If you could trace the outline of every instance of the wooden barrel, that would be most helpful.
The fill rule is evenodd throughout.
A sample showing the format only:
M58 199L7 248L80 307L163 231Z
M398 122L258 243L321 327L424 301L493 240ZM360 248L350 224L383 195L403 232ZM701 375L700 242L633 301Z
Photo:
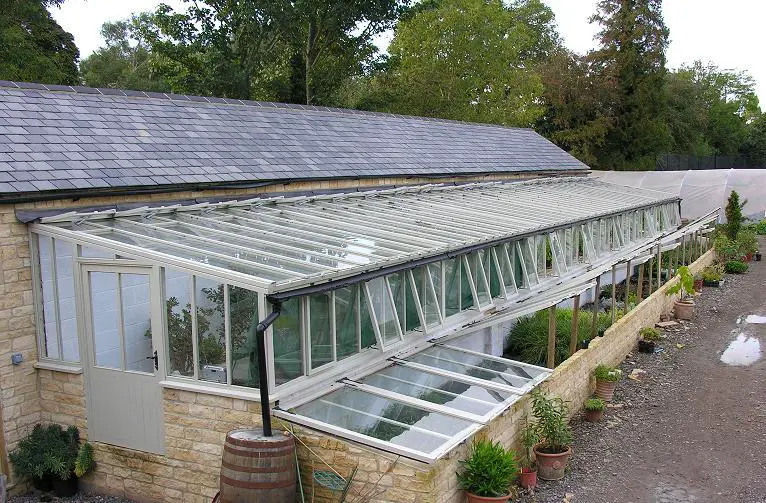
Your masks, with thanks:
M220 503L294 503L296 499L296 484L295 447L293 436L285 432L277 432L271 437L264 437L261 430L239 429L228 432L223 450L220 483Z

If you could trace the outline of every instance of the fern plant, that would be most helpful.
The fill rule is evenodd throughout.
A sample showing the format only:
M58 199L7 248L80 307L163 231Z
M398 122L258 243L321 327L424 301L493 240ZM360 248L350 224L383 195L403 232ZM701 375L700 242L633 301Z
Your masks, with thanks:
M462 489L475 495L485 497L499 497L508 495L511 487L518 476L519 469L514 452L506 449L498 442L492 442L488 440L480 440L472 444L469 457L459 462L464 470L456 475Z

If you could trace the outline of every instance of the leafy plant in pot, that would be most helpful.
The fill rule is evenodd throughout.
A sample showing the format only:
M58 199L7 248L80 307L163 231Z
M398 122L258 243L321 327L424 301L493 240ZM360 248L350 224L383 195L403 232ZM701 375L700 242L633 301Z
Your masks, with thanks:
M589 422L599 422L602 420L606 406L606 402L599 398L590 398L585 401L584 406L585 416L585 420Z
M646 353L654 353L656 344L661 338L659 331L652 327L643 327L639 332L639 337L638 346L639 352Z
M723 277L724 271L724 265L717 263L706 267L702 272L703 284L706 286L718 287Z
M92 446L86 442L81 444L78 427L71 426L64 430L60 425L54 424L45 426L37 424L30 435L19 443L19 447L11 453L10 458L17 475L32 482L40 490L53 490L57 496L65 497L75 495L78 490L78 479L93 469L95 465ZM47 487L41 486L40 481L49 481Z
M534 427L540 441L533 449L538 470L538 476L544 480L558 480L563 478L565 470L572 451L570 446L572 441L572 434L567 422L567 415L568 409L565 402L559 397L550 397L538 389L532 391L532 412L535 419Z
M458 481L462 489L466 492L469 503L492 502L506 502L512 497L511 487L518 476L519 470L513 450L507 450L498 442L493 442L486 440L473 442L468 458L460 461L463 471L457 474Z
M540 442L540 437L534 425L526 422L525 426L521 431L521 442L524 447L524 457L522 460L522 465L519 478L519 484L526 489L534 489L537 485L537 467L533 459L533 447Z
M611 401L618 381L622 378L622 372L620 369L603 364L599 364L594 370L594 376L596 380L596 385L595 396L607 402Z
M675 314L678 319L685 320L690 320L693 313L694 305L693 296L695 292L694 287L694 278L691 274L687 266L683 266L679 268L679 281L666 291L666 295L671 295L680 294L680 298L674 302L674 306Z

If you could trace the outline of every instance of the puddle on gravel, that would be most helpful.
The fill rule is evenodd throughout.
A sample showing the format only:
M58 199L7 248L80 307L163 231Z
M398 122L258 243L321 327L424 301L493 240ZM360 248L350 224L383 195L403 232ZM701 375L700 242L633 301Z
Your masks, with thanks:
M721 355L720 360L727 365L738 366L747 366L752 364L761 359L762 355L761 342L759 336L760 325L766 324L766 317L758 314L751 314L737 319L738 328L732 331L732 335L735 337Z

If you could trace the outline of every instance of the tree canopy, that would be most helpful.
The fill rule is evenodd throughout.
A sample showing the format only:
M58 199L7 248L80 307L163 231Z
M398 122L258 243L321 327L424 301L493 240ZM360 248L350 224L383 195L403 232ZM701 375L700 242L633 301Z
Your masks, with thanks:
M61 28L50 15L47 8L60 5L64 0L7 0L0 11L0 78L7 80L38 82L54 84L79 84L77 63L79 53L72 35Z

